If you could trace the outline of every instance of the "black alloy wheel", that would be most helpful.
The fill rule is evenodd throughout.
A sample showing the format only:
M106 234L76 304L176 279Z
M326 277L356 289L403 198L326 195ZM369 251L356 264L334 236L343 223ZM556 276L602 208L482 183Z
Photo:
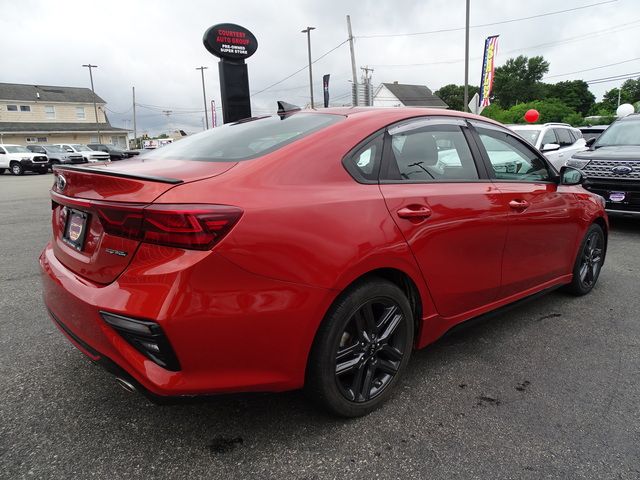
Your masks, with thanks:
M340 338L335 357L335 377L340 392L350 401L360 403L369 401L379 395L387 387L398 372L405 352L407 331L400 306L394 300L387 298L376 298L366 302L356 310L348 322Z
M406 295L396 284L378 277L369 277L351 286L338 297L326 315L317 333L309 357L305 385L305 390L309 397L333 413L347 417L354 417L367 414L382 405L393 393L394 387L404 372L413 348L414 324L413 312Z
M598 280L604 260L606 251L604 234L602 229L598 224L594 224L589 227L580 247L573 271L573 279L566 289L571 293L578 295L584 295L592 290Z

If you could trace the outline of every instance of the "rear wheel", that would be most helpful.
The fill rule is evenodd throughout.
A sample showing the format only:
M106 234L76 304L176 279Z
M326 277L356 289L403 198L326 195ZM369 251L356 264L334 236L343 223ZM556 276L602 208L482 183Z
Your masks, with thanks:
M566 291L578 296L587 294L591 291L597 282L604 259L605 251L605 242L603 230L599 225L594 224L589 227L580 247L573 271L573 281L566 287Z
M10 164L10 170L13 175L21 175L25 172L21 164L17 162L14 162Z
M408 300L402 290L392 283L377 277L356 285L345 292L336 302L327 315L317 334L309 360L305 389L310 397L335 414L348 417L354 417L366 414L377 408L391 396L393 388L406 368L412 350L414 330L413 314Z

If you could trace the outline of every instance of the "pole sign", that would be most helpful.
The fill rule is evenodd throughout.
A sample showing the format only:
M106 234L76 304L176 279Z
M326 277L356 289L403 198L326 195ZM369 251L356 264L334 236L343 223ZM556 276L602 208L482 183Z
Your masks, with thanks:
M208 51L220 59L218 65L219 69L223 122L228 123L251 117L250 95L247 66L244 60L255 53L258 47L257 38L247 29L238 25L229 23L222 23L214 25L207 29L203 37L203 44Z
M229 23L224 23L212 26L204 34L203 41L205 48L214 55L222 59L241 60L248 58L255 53L258 47L258 43L256 37L247 29L238 25Z
M485 45L483 61L481 82L480 89L479 108L483 108L490 105L490 99L494 78L494 60L497 53L498 39L499 35L487 37L485 41Z

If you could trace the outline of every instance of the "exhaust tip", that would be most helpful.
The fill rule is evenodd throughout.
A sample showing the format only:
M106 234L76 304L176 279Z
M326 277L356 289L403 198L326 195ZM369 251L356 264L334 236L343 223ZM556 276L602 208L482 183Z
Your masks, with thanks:
M136 388L133 384L126 380L120 377L116 377L116 383L122 388L129 393L133 393L136 392Z

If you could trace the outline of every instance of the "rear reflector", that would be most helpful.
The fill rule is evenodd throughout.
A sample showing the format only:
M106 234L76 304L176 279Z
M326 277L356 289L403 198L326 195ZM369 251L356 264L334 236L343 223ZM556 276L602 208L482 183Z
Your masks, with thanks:
M139 240L144 242L187 249L204 250L210 249L232 228L242 215L242 210L236 207L221 205L152 204L144 207L130 204L107 204L101 203L94 206L96 212L104 229L109 234Z

